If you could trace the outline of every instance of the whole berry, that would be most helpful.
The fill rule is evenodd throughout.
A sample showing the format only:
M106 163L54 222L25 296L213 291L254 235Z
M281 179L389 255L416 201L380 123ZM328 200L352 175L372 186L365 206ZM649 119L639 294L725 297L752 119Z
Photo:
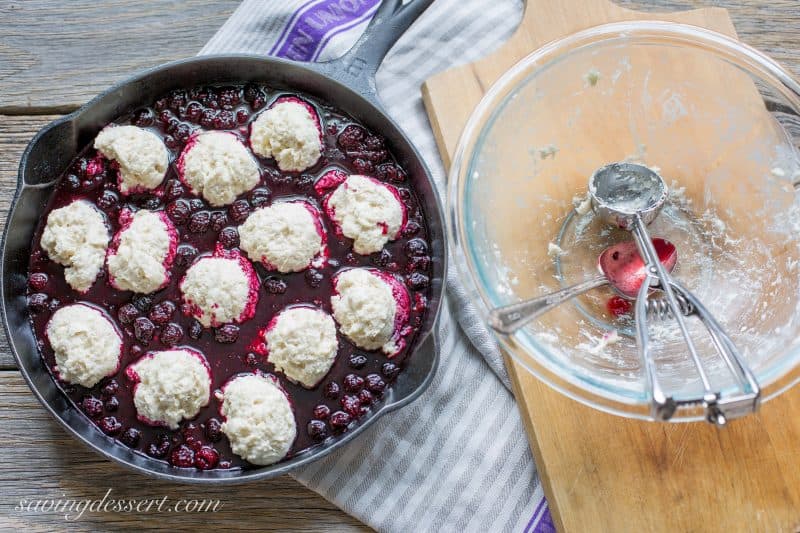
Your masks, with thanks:
M209 446L203 446L194 454L194 466L201 470L210 470L217 466L219 459L219 453L213 448Z
M382 365L382 373L384 377L390 380L394 379L400 372L400 368L395 364L391 362L387 362Z
M98 423L98 425L103 432L109 435L114 435L120 432L122 428L122 424L113 416L109 416L101 419Z
M115 398L117 397L111 397L104 402L104 408L109 412L116 412L119 407L119 401Z
M211 214L207 211L199 211L192 214L189 220L189 225L188 227L190 232L199 234L207 231L210 225L211 219Z
M141 437L141 433L137 429L133 428L128 428L120 435L119 439L122 443L132 448L137 446L139 444Z
M229 207L229 213L230 217L234 222L238 223L242 223L246 220L250 213L250 206L246 199L240 199L233 202Z
M164 327L160 337L162 342L166 345L170 346L174 346L178 344L183 337L184 333L182 327L175 323L167 323Z
M370 391L364 389L359 392L358 397L362 405L367 406L371 404L374 400L374 398Z
M113 396L117 393L119 389L119 385L117 381L111 378L101 389L101 394L107 398Z
M168 436L164 434L159 434L155 442L150 444L147 448L146 453L151 456L155 458L163 459L167 454L170 448L170 440Z
M179 266L188 266L194 259L198 255L198 250L194 246L187 244L181 244L177 247L175 261Z
M331 427L335 430L339 431L343 431L350 423L352 419L348 413L341 411L335 411L330 417L329 423Z
M349 392L358 392L363 388L364 384L364 379L356 374L349 374L344 377L343 381L344 389Z
M254 110L258 110L266 105L266 97L265 92L261 91L252 99L251 105Z
M408 263L407 269L410 273L415 270L423 271L427 271L430 265L431 259L428 255L421 256L417 256L410 259Z
M97 418L101 416L103 412L103 402L98 399L91 396L87 396L82 399L81 404L82 410L91 418Z
M38 313L43 311L48 308L48 296L43 293L33 293L28 298L28 305L31 311Z
M305 273L305 277L308 284L313 288L319 287L322 282L324 278L323 274L315 269L308 269Z
M118 311L118 318L120 322L124 324L128 324L132 323L139 314L139 310L133 304L129 303L121 306Z
M379 374L368 374L365 379L365 383L366 389L374 393L382 393L385 389L386 384Z
M323 421L319 420L312 420L308 423L307 430L308 434L313 440L317 441L321 441L325 439L328 435L327 425Z
M114 208L118 205L119 199L116 193L110 190L105 190L98 198L96 202L98 207L103 210L107 211Z
M360 158L355 158L352 162L352 166L356 172L363 175L367 175L371 174L374 170L374 164L370 161L366 159Z
M222 433L221 424L219 420L215 418L211 418L206 422L205 427L205 433L207 437L211 442L215 442L219 441L222 437Z
M373 254L370 258L372 262L376 265L380 267L384 267L392 261L392 254L386 249L382 249L379 253Z
M132 299L132 304L141 312L148 312L153 303L151 297L146 295L135 295Z
M348 125L339 135L337 141L341 148L347 151L351 151L358 150L363 148L362 142L367 134L366 130L362 127L357 125Z
M227 324L220 327L215 330L215 340L220 343L228 344L236 342L239 336L239 327L232 324Z
M327 419L330 415L330 409L327 405L321 404L314 407L313 414L314 418L319 420L323 420Z
M236 88L232 87L224 87L219 91L219 95L218 97L220 105L223 109L231 109L235 106L241 101L240 90Z
M244 98L246 102L250 103L262 92L260 88L256 85L248 82L244 89Z
M151 109L147 108L140 108L135 111L131 119L131 124L141 127L146 127L150 126L154 123L155 119L155 114Z
M169 460L173 466L184 468L189 468L194 466L195 452L189 446L182 444L171 452Z
M402 231L403 236L410 237L416 234L420 231L421 227L419 223L413 220L408 220Z
M283 294L287 291L287 286L285 282L281 279L273 276L271 276L264 279L263 284L266 290L271 294Z
M185 193L185 188L178 179L169 179L164 186L164 191L163 196L166 201L172 201L177 199Z
M203 126L207 128L212 128L214 127L217 111L213 109L205 109L201 114L199 122Z
M405 252L408 257L421 256L427 254L427 245L425 241L419 238L415 238L410 240L405 244L404 249Z
M188 333L190 337L195 340L199 339L201 337L203 329L202 325L196 320L193 320L189 328L189 332Z
M169 94L168 99L168 105L170 109L176 110L186 105L187 101L187 95L185 91L179 90L174 90Z
M324 394L327 398L332 399L337 399L340 394L340 389L339 385L335 382L329 382L324 389Z
M202 441L194 436L190 435L186 437L184 443L188 446L195 451L199 451L203 445ZM196 427L192 422L188 427L184 428L186 430L194 429Z
M189 120L193 122L198 122L201 116L203 110L201 105L197 102L189 102L184 111L182 118Z
M30 274L29 279L29 285L33 290L40 291L46 287L48 282L48 278L47 274L41 272L38 272Z
M382 180L394 182L401 182L405 180L406 176L402 169L401 169L396 165L392 163L385 163L378 166L376 170L376 177Z
M148 344L153 338L155 330L155 326L147 317L139 317L134 322L134 332L136 339L144 344Z
M340 402L342 409L353 417L357 417L362 414L363 410L359 397L354 395L347 395L343 396Z
M177 142L184 143L189 139L194 131L194 128L190 125L186 123L181 122L175 127L173 132L173 136Z
M234 113L230 110L225 109L218 112L216 116L213 121L213 126L218 129L231 129L236 127L236 118Z
M211 229L216 232L220 232L224 227L228 225L228 219L226 213L221 211L215 211L211 213Z
M219 241L224 248L230 249L239 246L239 235L237 229L234 227L225 227L219 234Z
M350 356L348 363L351 368L357 369L361 369L367 364L368 360L365 355L355 353Z
M176 310L175 304L167 300L154 305L151 309L148 316L149 316L150 320L156 324L165 324L171 319Z
M249 196L250 202L254 208L257 208L265 206L269 203L270 193L268 189L264 188L257 188L252 190Z
M406 280L406 284L410 289L415 290L420 290L426 288L430 285L430 279L423 273L415 271L407 276Z

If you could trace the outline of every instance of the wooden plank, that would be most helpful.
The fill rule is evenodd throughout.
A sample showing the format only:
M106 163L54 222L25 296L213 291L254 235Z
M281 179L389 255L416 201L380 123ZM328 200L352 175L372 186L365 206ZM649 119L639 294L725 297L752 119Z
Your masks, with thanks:
M614 0L621 6L645 12L657 12L687 10L713 6L726 9L733 22L740 40L757 48L782 63L797 76L800 72L800 11L796 0L776 0L767 2L753 0Z
M7 213L16 188L18 166L21 155L33 135L42 127L58 116L14 116L0 115L0 212ZM0 369L16 368L4 333L0 337ZM3 216L0 222L0 231L4 230L7 216ZM0 79L0 87L3 83Z
M703 424L649 424L604 414L559 395L512 361L506 361L555 522L561 531L670 531L717 530L796 531L800 525L800 476L789 465L797 460L796 444L800 426L786 415L800 409L800 390L796 389L764 407L759 415L735 422L724 432ZM423 95L443 157L447 164L466 118L484 92L503 71L542 44L570 32L603 22L636 18L635 14L598 0L529 0L524 19L515 35L499 50L478 62L435 75L423 88ZM800 57L789 48L800 42L800 14L796 12L796 3L770 2L773 29L787 23L780 10L797 22L793 33L763 36L764 42L782 49L797 67ZM733 34L733 28L724 10L709 9L680 15L680 20ZM743 36L762 36L768 12L751 1L734 13L745 21L739 29ZM743 89L742 102L756 94L746 84L726 82L700 67L696 77L712 86ZM699 2L659 2L656 9L698 7ZM532 227L515 212L506 214L520 228ZM594 142L590 149L606 149L602 142ZM560 185L569 172L559 168ZM626 7L639 7L642 2L626 2ZM516 235L518 244L531 237ZM547 116L547 109L537 110L537 116ZM751 117L754 123L764 117L760 114ZM752 108L763 114L760 102ZM508 189L520 193L515 185Z
M128 471L98 456L77 442L55 423L35 399L17 371L0 372L0 431L0 493L0 530L23 529L27 531L60 531L68 528L83 531L160 528L181 530L196 529L202 523L202 530L279 531L369 531L366 527L288 477L228 487L200 487L157 481ZM63 513L27 511L19 508L22 499L30 501L52 499L101 500L109 488L113 489L108 498L123 499L168 498L162 512L155 512L155 504L150 513L86 512L79 520L65 521ZM221 501L217 511L198 514L165 511L180 499L204 499Z
M78 106L102 90L140 70L173 60L195 55L229 16L238 4L238 0L188 0L177 2L158 0L142 0L135 2L124 0L74 0L66 3L49 0L0 2L0 113L41 113L66 112Z

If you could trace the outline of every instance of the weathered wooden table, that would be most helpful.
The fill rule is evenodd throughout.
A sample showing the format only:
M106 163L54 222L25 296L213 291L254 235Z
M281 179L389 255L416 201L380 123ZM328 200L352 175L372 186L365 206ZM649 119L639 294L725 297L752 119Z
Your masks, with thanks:
M73 441L38 404L16 370L4 336L0 340L0 530L17 529L53 531L68 527L88 530L155 527L211 530L225 528L292 531L309 530L364 530L361 524L288 477L221 489L212 489L158 482L127 471L100 458ZM0 211L5 212L15 187L19 155L36 130L62 113L69 112L105 88L139 70L173 59L194 55L236 7L237 0L143 0L133 3L122 0L56 2L52 0L1 0L0 5ZM640 10L674 10L713 5L729 8L741 38L782 62L796 74L800 74L800 0L656 0L622 0L620 4ZM65 521L62 513L19 510L20 500L101 499L109 488L113 498L169 498L170 503L183 499L220 499L221 507L217 513L148 512L144 513L85 512L79 520Z

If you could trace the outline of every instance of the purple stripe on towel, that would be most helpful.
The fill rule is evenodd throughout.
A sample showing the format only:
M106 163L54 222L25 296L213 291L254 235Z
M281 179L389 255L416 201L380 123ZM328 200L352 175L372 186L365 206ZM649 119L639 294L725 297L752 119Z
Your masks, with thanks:
M539 521L533 529L533 533L557 533L548 507L546 507L543 512Z
M317 61L321 53L333 37L358 25L370 19L374 14L377 9L377 3L375 8L369 11L357 19L344 26L340 27L329 34L323 39L317 51L311 61Z
M284 42L286 36L290 29L294 26L295 22L301 15L315 4L325 0L309 0L298 8L292 15L272 47L268 53L268 55L275 55L277 50Z
M380 2L378 0L324 0L304 9L289 26L282 44L277 49L272 51L272 55L299 61L310 61L318 54L326 37L343 26L348 26L355 20L359 20Z
M524 533L528 533L534 525L537 517L539 516L542 507L546 505L546 499L543 497L535 509L528 523L524 529Z

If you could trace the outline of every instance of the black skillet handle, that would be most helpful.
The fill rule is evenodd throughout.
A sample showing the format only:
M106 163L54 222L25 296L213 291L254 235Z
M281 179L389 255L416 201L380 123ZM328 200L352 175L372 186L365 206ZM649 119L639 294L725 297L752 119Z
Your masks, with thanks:
M312 67L358 92L380 108L382 108L378 95L375 80L375 74L388 51L417 18L430 6L433 0L410 0L405 4L400 0L383 0L365 31L351 49L341 57L331 61L316 64Z

